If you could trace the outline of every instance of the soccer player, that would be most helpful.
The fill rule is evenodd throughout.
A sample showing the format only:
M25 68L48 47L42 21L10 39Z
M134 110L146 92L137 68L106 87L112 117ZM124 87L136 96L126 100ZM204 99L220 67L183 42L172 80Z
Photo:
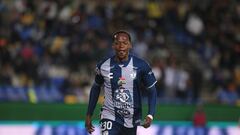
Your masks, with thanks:
M137 126L141 125L145 128L147 128L151 125L155 111L156 101L156 87L155 89L156 80L152 71L149 65L145 61L130 54L129 52L132 47L131 41L131 37L129 33L121 30L114 33L113 36L113 42L112 47L115 51L115 55L104 60L97 64L96 68L96 72L95 81L91 89L89 103L85 122L85 126L87 130L90 134L95 130L92 124L91 117L94 111L99 95L101 87L103 87L104 93L104 104L101 109L100 118L100 123L101 131L103 135L136 135ZM148 92L148 113L145 118L144 122L141 122L142 112L141 93L140 86L141 83L145 86Z

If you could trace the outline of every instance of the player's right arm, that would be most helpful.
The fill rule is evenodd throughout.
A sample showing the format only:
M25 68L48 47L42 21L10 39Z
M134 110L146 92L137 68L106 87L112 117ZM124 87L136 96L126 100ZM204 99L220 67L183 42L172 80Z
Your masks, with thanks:
M100 69L98 65L96 68L96 73L95 80L94 84L93 84L90 92L90 96L89 101L88 108L85 121L85 126L87 130L90 134L94 131L94 125L93 127L91 118L97 103L101 88L101 86L103 83L103 78L100 72Z

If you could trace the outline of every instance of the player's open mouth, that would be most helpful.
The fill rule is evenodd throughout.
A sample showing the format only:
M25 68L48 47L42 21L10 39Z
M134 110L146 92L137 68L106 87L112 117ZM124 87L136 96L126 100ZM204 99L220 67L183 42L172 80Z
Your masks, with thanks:
M123 53L127 51L124 50L119 50L119 53Z
M125 55L126 51L125 50L121 50L117 52L119 53L117 54L121 55Z

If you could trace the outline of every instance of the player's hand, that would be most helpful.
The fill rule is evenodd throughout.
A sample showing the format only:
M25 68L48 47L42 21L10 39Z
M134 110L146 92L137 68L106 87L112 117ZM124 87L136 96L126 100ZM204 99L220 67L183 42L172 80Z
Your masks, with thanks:
M89 115L87 115L85 121L85 128L87 129L88 133L90 133L91 134L94 130L94 126L92 125L91 116Z
M152 122L152 119L148 116L146 116L144 122L142 126L145 128L151 127L150 126Z

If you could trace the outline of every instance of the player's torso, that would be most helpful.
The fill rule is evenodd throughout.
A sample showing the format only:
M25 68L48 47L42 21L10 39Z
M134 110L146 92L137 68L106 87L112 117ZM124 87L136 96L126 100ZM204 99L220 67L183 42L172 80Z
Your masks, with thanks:
M122 118L128 119L132 119L133 116L136 110L136 108L139 108L141 103L140 102L140 96L139 85L141 78L141 73L140 67L137 67L137 64L134 63L134 58L130 56L130 59L126 62L122 64L117 63L113 58L109 59L102 64L101 67L101 75L103 76L104 80L104 93L105 99L103 109L104 109L109 112L108 117L113 117L112 120L114 120L119 117Z

